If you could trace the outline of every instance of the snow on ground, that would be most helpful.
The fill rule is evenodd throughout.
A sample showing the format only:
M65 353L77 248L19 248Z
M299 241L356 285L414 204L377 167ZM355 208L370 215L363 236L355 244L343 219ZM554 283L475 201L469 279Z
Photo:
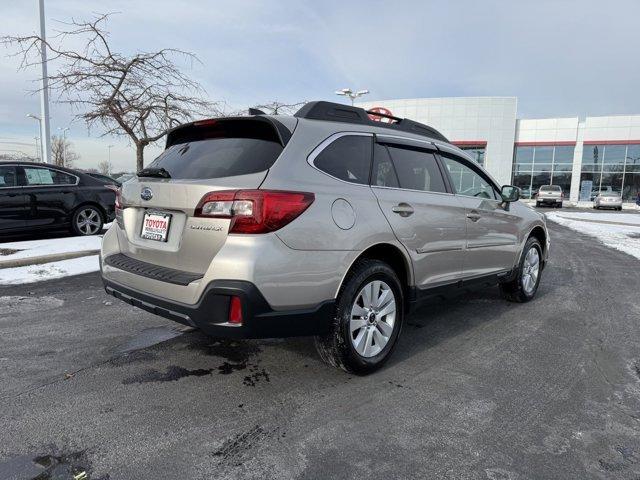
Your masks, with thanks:
M92 236L84 237L78 236L74 237L56 238L25 241L0 243L0 266L3 260L10 260L35 257L52 254L93 250L99 250L101 245L102 236ZM12 253L6 254L7 251L15 251Z
M99 264L98 255L87 256L43 264L4 269L0 269L0 285L10 285L30 283L93 272L99 270Z
M640 259L640 215L636 214L615 213L611 212L601 213L574 212L555 212L546 214L547 219L582 233L595 237L607 246L629 254Z

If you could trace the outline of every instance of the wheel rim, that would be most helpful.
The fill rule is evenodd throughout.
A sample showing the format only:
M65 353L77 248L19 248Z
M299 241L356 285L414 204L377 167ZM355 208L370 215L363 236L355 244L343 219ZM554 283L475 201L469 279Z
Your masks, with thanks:
M352 307L349 328L352 345L358 354L367 358L375 356L385 348L393 332L396 318L396 303L395 294L388 284L383 281L375 280L366 284L357 295Z
M537 247L531 247L527 253L524 260L522 278L522 287L527 294L530 294L534 292L536 287L539 273L540 263L540 256Z
M77 217L76 224L79 231L84 235L92 235L98 232L101 227L101 221L99 213L94 209L88 208L80 211Z

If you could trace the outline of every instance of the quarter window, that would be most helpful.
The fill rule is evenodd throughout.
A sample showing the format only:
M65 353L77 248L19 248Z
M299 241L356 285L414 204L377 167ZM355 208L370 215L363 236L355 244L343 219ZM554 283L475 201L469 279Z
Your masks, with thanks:
M442 157L445 165L449 172L455 190L457 194L481 198L494 199L498 198L496 191L492 184L481 175L473 169L461 162L448 157Z
M334 177L349 182L361 184L368 184L371 163L372 151L372 137L368 136L349 135L338 138L324 149L315 159L313 163L320 170Z
M26 184L30 186L39 185L74 185L76 182L76 178L72 175L56 170L45 168L33 168L25 167L24 169L26 180Z
M400 188L432 192L446 193L446 189L443 178L434 155L432 153L416 150L390 146L387 147L392 159L397 175Z
M15 187L17 184L16 171L15 167L9 166L0 166L0 188Z

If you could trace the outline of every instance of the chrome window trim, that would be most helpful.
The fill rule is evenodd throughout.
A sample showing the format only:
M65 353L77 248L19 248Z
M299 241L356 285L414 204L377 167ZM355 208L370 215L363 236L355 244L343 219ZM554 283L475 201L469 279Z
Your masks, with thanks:
M447 192L439 192L424 190L409 189L405 188L395 187L380 186L376 185L371 185L371 188L393 190L397 190L405 192L413 192L425 194L429 194L447 196L452 196L456 194Z
M357 132L347 131L345 132L339 132L331 135L314 148L307 158L307 163L316 170L329 177L347 184L364 187L370 187L368 180L365 184L353 182L341 179L330 174L317 167L315 164L315 159L331 144L338 139L347 136L352 136L373 137L374 133L362 132Z
M400 147L404 146L409 147L413 146L419 148L423 147L431 151L439 151L436 145L434 142L420 139L416 139L408 137L396 135L376 134L376 143L396 145ZM395 140L399 140L402 142L393 142L394 138ZM390 141L386 142L384 140L386 139L390 139ZM382 139L379 143L378 139Z

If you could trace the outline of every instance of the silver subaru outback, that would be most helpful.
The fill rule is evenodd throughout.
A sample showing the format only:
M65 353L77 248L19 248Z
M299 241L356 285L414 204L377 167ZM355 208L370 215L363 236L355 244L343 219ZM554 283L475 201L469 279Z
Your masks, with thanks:
M549 238L544 217L518 200L519 190L512 186L501 187L474 161L433 128L410 120L391 117L375 122L369 115L383 115L350 106L321 101L308 103L293 116L255 115L198 121L175 128L167 136L166 150L134 179L124 184L117 198L117 219L104 237L101 254L102 277L108 293L135 306L218 337L254 338L314 335L320 356L328 363L362 375L378 368L391 356L408 312L426 298L454 292L472 283L497 283L507 300L525 302L534 298L548 254Z

